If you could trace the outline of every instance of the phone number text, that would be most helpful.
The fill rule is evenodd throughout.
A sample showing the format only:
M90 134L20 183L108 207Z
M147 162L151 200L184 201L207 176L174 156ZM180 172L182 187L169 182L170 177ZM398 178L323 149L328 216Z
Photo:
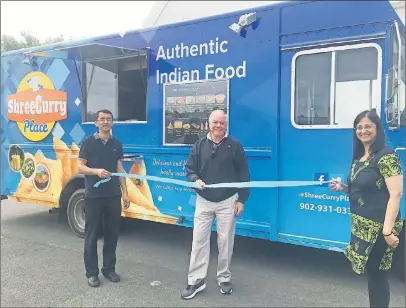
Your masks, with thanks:
M300 209L302 210L315 211L322 212L326 212L342 214L350 214L350 209L349 207L345 207L326 205L317 205L309 203L300 203Z

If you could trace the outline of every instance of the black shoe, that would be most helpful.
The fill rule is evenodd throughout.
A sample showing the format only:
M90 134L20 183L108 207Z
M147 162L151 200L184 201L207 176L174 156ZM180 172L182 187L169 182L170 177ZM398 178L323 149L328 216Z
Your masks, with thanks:
M89 277L88 280L88 285L91 287L98 287L100 285L100 281L98 277L96 276L91 276L93 277Z
M229 282L222 282L224 283L219 283L220 291L223 294L231 294L233 290L232 288L232 284Z
M194 297L197 293L203 291L206 287L205 281L203 280L198 283L199 284L193 285L188 285L185 290L182 291L181 296L184 299L190 299Z
M120 281L120 277L117 273L113 272L109 272L111 273L103 273L103 276L110 281L115 283Z

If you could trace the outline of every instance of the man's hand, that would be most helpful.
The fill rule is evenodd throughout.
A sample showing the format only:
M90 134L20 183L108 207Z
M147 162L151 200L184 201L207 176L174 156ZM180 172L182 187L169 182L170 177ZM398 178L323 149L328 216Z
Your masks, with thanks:
M126 192L124 193L123 194L123 198L122 196L124 204L124 209L128 209L130 206L130 200L127 192Z
M235 211L235 216L240 216L242 213L244 209L244 204L240 202L236 202Z
M197 181L196 179L196 184L198 185L198 189L203 189L205 185L205 184L202 180L198 179Z
M95 171L96 175L100 177L101 178L106 178L110 176L111 175L110 172L106 171L108 170L102 169L96 169Z
M393 248L397 248L397 247L399 244L399 238L393 234L389 235L391 236L386 236L384 237L386 242L388 245L389 246Z

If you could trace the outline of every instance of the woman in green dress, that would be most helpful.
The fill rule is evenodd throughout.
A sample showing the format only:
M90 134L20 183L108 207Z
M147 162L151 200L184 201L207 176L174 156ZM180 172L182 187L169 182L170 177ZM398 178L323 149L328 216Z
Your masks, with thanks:
M391 148L386 145L384 129L379 117L374 109L359 114L354 121L353 146L353 155L351 167L347 181L347 185L335 180L330 184L330 189L334 191L342 191L349 194L351 215L351 240L345 251L345 255L351 262L353 271L359 275L366 271L368 276L368 286L370 307L389 307L390 293L387 271L391 268L393 253L399 242L398 236L402 229L403 224L399 209L403 186L403 174L399 157Z

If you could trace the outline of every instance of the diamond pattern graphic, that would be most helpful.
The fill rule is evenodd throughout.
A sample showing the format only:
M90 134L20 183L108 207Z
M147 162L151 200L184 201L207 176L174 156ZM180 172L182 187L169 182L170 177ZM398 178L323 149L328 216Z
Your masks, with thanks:
M2 164L5 163L3 164L8 164L8 148L6 149L7 148L3 148L6 150L1 153L2 154L1 158L2 160Z
M16 91L16 87L12 80L9 77L7 81L6 80L6 85L8 89L10 92L11 93L15 93Z
M7 166L8 162L8 148L4 148L4 151L2 151L1 156L2 162L2 166L3 164Z
M0 128L1 134L1 141L2 145L7 139L7 136L5 130L4 132L3 128Z
M70 73L69 69L68 69L63 60L59 59L55 59L57 60L54 60L47 72L48 77L52 80L55 88L57 90L61 89L62 86L69 75Z
M2 96L4 94L6 98L10 93L9 88L8 89L8 84L9 80L7 78L2 84L1 91ZM13 87L15 87L14 84Z
M84 130L81 127L77 122L71 131L70 134L70 135L73 141L78 145L79 145L83 138L84 138L85 134Z
M41 67L41 66L43 63L45 59L46 58L41 57L37 57L39 58L36 58L36 61L39 67Z
M156 27L153 29L151 29L148 31L141 33L141 35L146 42L149 43L150 43L159 28L160 27Z
M65 134L65 130L63 128L59 123L60 122L57 122L54 127L53 132L52 130L52 135L56 138L61 139L64 134Z
M13 75L17 69L19 65L15 63L23 63L21 62L25 59L22 57L15 57L17 58L13 59L12 64L8 66L7 71L9 75Z
M17 79L15 75L14 75L10 77L10 79L14 86L15 84L15 87L19 84Z
M45 59L41 65L41 67L40 68L43 73L47 74L47 72L53 61L53 59L52 58L48 58L46 59Z
M2 104L1 109L1 121L5 123L8 123L7 112L7 104ZM5 94L5 99L7 99L8 93ZM6 92L8 92L7 90Z
M12 141L12 143L20 144L25 142L26 140L21 133L16 123L12 121L11 121L7 123L6 131L7 129L7 135L8 139Z
M3 95L5 89L6 89L4 85L5 85L4 81L2 79L1 86L2 84L1 89L1 95ZM2 76L4 74L3 70L2 72Z
M6 63L6 60L2 59L1 73L1 94L2 98L1 111L1 124L0 129L2 149L0 154L2 159L2 179L1 188L3 191L8 187L12 192L15 191L20 179L20 174L9 171L7 159L7 148L3 148L8 144L19 144L23 146L33 154L38 153L44 155L42 151L37 149L43 146L48 146L52 145L52 138L67 139L63 141L69 142L74 141L79 145L85 136L85 132L80 126L81 123L76 124L80 119L81 98L79 98L80 92L76 89L77 81L76 72L73 70L71 75L69 64L61 59L46 58L40 57L36 58L37 64L41 67L41 71L50 78L56 90L60 90L67 86L71 96L69 96L68 108L72 108L71 115L65 121L56 122L48 138L37 143L32 142L25 137L19 129L14 121L8 121L7 116L7 97L11 94L16 93L17 88L22 79L27 73L31 72L31 66L21 63L25 58L16 56L12 58L11 63ZM48 156L54 154L43 148L43 150ZM74 108L75 105L80 108Z
M67 59L68 57L68 52L65 51L55 50L49 53L49 55L50 57L63 59Z
M4 65L2 62L1 66L2 64L1 77L0 75L1 79L1 85L2 85L1 89L1 93L3 93L4 87L3 87L6 76L6 74L7 74L3 68L3 64Z
M17 88L22 79L26 74L30 72L30 66L29 66L25 64L19 64L21 65L16 65L16 68L13 73L11 77L14 84Z
M1 140L2 144L10 144L9 140L8 140L7 136L4 135L4 139L2 135L2 142Z

